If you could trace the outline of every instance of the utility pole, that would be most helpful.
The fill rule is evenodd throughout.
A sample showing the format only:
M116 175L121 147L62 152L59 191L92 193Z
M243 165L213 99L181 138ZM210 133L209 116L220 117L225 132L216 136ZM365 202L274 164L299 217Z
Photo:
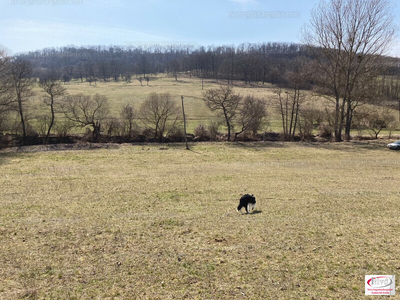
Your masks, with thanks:
M183 119L184 123L184 135L186 147L187 150L189 150L188 142L187 141L186 126L186 121L184 108L184 104L183 99L184 101L184 96L181 96L182 104Z

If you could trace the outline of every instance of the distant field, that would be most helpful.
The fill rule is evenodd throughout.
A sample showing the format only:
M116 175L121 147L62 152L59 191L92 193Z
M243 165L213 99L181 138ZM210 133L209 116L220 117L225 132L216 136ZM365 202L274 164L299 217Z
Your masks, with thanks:
M211 120L218 120L217 115L206 107L203 100L203 92L212 88L218 88L220 84L227 84L226 79L218 82L210 80L204 80L204 88L202 91L202 84L199 78L178 77L178 81L172 78L159 75L151 78L148 87L144 81L142 86L134 77L131 83L121 82L108 82L106 83L99 81L95 84L90 85L86 82L74 81L64 86L69 94L73 94L82 93L88 95L93 95L97 93L108 96L111 108L111 117L119 117L122 105L128 102L133 103L136 110L139 110L141 104L151 92L163 93L168 92L175 98L180 106L181 96L184 95L185 109L187 117L187 129L188 133L194 133L194 129L201 123L208 125ZM270 84L258 84L246 85L238 81L234 83L234 90L244 96L251 95L264 99L268 102L267 110L268 114L268 121L263 127L264 131L282 132L281 118L276 108L276 103L273 99L275 87ZM308 94L307 101L304 105L308 107L317 108L323 110L332 103L321 97L312 96L309 92ZM48 112L48 108L43 108L41 97L43 93L37 85L34 90L37 93L32 104L35 111L44 111ZM380 136L388 136L390 132L387 130L383 130ZM392 132L395 136L400 134L400 128ZM371 131L363 130L362 135L369 135ZM226 130L222 125L220 131L226 132ZM58 118L63 118L63 114L58 114ZM353 131L352 135L357 135L358 131ZM78 129L77 133L85 131L81 129ZM398 113L396 112L396 119L398 119ZM139 126L144 125L139 121ZM313 131L316 135L317 130Z
M0 151L0 255L2 264L0 270L0 299L328 299L364 299L364 276L375 274L399 275L400 239L399 209L400 152L386 150L383 142L367 142L316 144L288 143L214 143L192 145L192 151L183 150L183 145L102 145L108 149L16 153L11 149ZM257 211L250 215L234 212L241 193L253 193L257 198ZM396 294L400 292L398 283Z
M193 133L195 128L201 123L207 124L212 120L216 120L217 116L206 107L203 100L203 92L212 88L218 88L220 84L227 84L226 80L218 82L208 80L204 80L204 88L202 91L202 86L201 79L187 77L175 79L161 75L151 78L148 86L144 81L142 87L139 82L134 77L131 83L122 82L108 82L104 83L99 81L95 84L90 85L86 82L74 81L64 86L69 94L73 94L82 93L88 95L93 95L97 93L107 96L109 100L111 108L111 116L119 118L122 105L128 102L132 102L138 111L141 104L151 92L164 93L169 92L176 100L180 107L181 95L184 95L185 111L187 116L188 128L188 133ZM263 85L244 85L239 82L235 84L235 91L240 93L245 96L252 95L268 100L272 94L271 85L267 84ZM39 108L41 91L39 87L34 87L37 95L34 102L38 110L44 108ZM275 109L269 108L270 118L275 119ZM267 131L268 126L264 127Z

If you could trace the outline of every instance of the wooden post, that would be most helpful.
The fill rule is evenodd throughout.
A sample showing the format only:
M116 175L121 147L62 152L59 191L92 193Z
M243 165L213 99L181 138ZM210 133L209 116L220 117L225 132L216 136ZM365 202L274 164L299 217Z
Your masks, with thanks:
M184 107L184 103L183 101L184 97L182 96L181 95L182 105L183 118L184 122L184 135L186 147L187 150L189 150L188 142L187 141L186 126L186 121Z

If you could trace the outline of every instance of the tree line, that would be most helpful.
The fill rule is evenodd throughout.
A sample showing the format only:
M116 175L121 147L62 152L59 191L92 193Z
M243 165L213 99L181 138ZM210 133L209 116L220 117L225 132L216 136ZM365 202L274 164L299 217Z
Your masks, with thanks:
M43 143L49 143L51 132L56 132L61 137L66 137L73 128L87 128L91 136L91 141L100 142L101 134L110 137L123 137L126 141L143 140L161 142L168 140L183 141L184 135L182 128L182 113L181 109L170 93L158 93L154 92L148 95L140 107L135 107L135 103L129 102L122 105L119 116L111 116L109 99L103 95L68 94L64 86L55 73L51 72L46 74L38 79L38 85L41 90L44 108L35 114L28 110L26 105L33 95L32 89L35 84L35 80L31 75L33 71L30 62L16 58L10 58L2 55L1 64L1 78L0 115L3 121L10 115L15 119L14 132L22 134L22 144L26 144L29 136L41 136ZM234 140L242 133L250 129L254 136L261 128L266 116L266 104L264 100L249 96L244 97L234 92L232 87L220 85L220 88L207 90L203 94L206 105L213 111L220 111L228 131L227 140L231 140L231 129L238 128L234 136ZM195 129L195 133L199 139L216 139L221 122L217 122L207 127L202 123Z
M62 80L66 83L73 79L93 83L100 80L104 82L115 81L131 81L133 77L144 80L150 76L160 73L166 73L177 80L181 74L202 78L218 80L241 80L246 83L257 82L276 84L284 80L281 76L289 66L294 57L307 55L305 45L293 43L244 43L238 46L220 46L196 47L192 45L179 45L181 44L138 46L105 46L49 48L18 55L18 58L32 62L33 76L40 77L41 73L49 71L57 72Z
M211 79L221 84L221 88L204 91L203 97L206 105L212 111L219 112L227 133L228 140L246 132L258 133L265 119L267 107L264 100L241 96L235 93L232 87L233 81L241 81L245 84L261 85L267 83L273 84L273 107L268 107L270 112L273 108L280 115L284 140L294 140L299 133L303 138L310 135L317 125L321 136L338 141L351 139L351 130L372 129L377 138L380 131L394 123L393 109L400 109L399 59L386 56L396 33L389 2L385 0L331 0L322 2L312 10L310 21L301 33L303 44L278 43L242 44L237 47L227 46L196 47L191 45L180 45L137 47L66 47L58 49L46 49L13 57L7 57L4 52L0 53L0 113L3 117L13 110L24 141L28 134L30 115L24 109L24 104L32 95L32 88L36 81L46 94L44 103L48 109L48 115L44 116L41 129L47 142L55 124L56 98L64 98L59 107L67 120L76 126L92 128L93 139L98 140L107 110L107 99L103 96L66 95L63 85L73 79L91 84L97 81L131 81L134 75L141 82L149 82L150 74L167 73L176 80L182 75L204 79ZM147 135L154 135L154 140L161 141L179 127L178 109L168 94L151 94L139 111ZM319 108L313 106L313 96L324 97L332 103L332 107ZM120 126L109 117L108 133L128 125ZM124 116L131 114L130 107L125 106ZM215 132L215 126L211 126L207 133ZM102 115L102 121L94 115ZM132 122L128 134L132 134ZM200 125L198 132L205 131Z

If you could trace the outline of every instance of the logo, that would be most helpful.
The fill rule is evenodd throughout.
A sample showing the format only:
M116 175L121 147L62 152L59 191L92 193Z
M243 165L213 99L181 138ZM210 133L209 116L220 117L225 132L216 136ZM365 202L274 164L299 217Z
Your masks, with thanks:
M365 278L365 295L395 295L395 275L366 275Z

